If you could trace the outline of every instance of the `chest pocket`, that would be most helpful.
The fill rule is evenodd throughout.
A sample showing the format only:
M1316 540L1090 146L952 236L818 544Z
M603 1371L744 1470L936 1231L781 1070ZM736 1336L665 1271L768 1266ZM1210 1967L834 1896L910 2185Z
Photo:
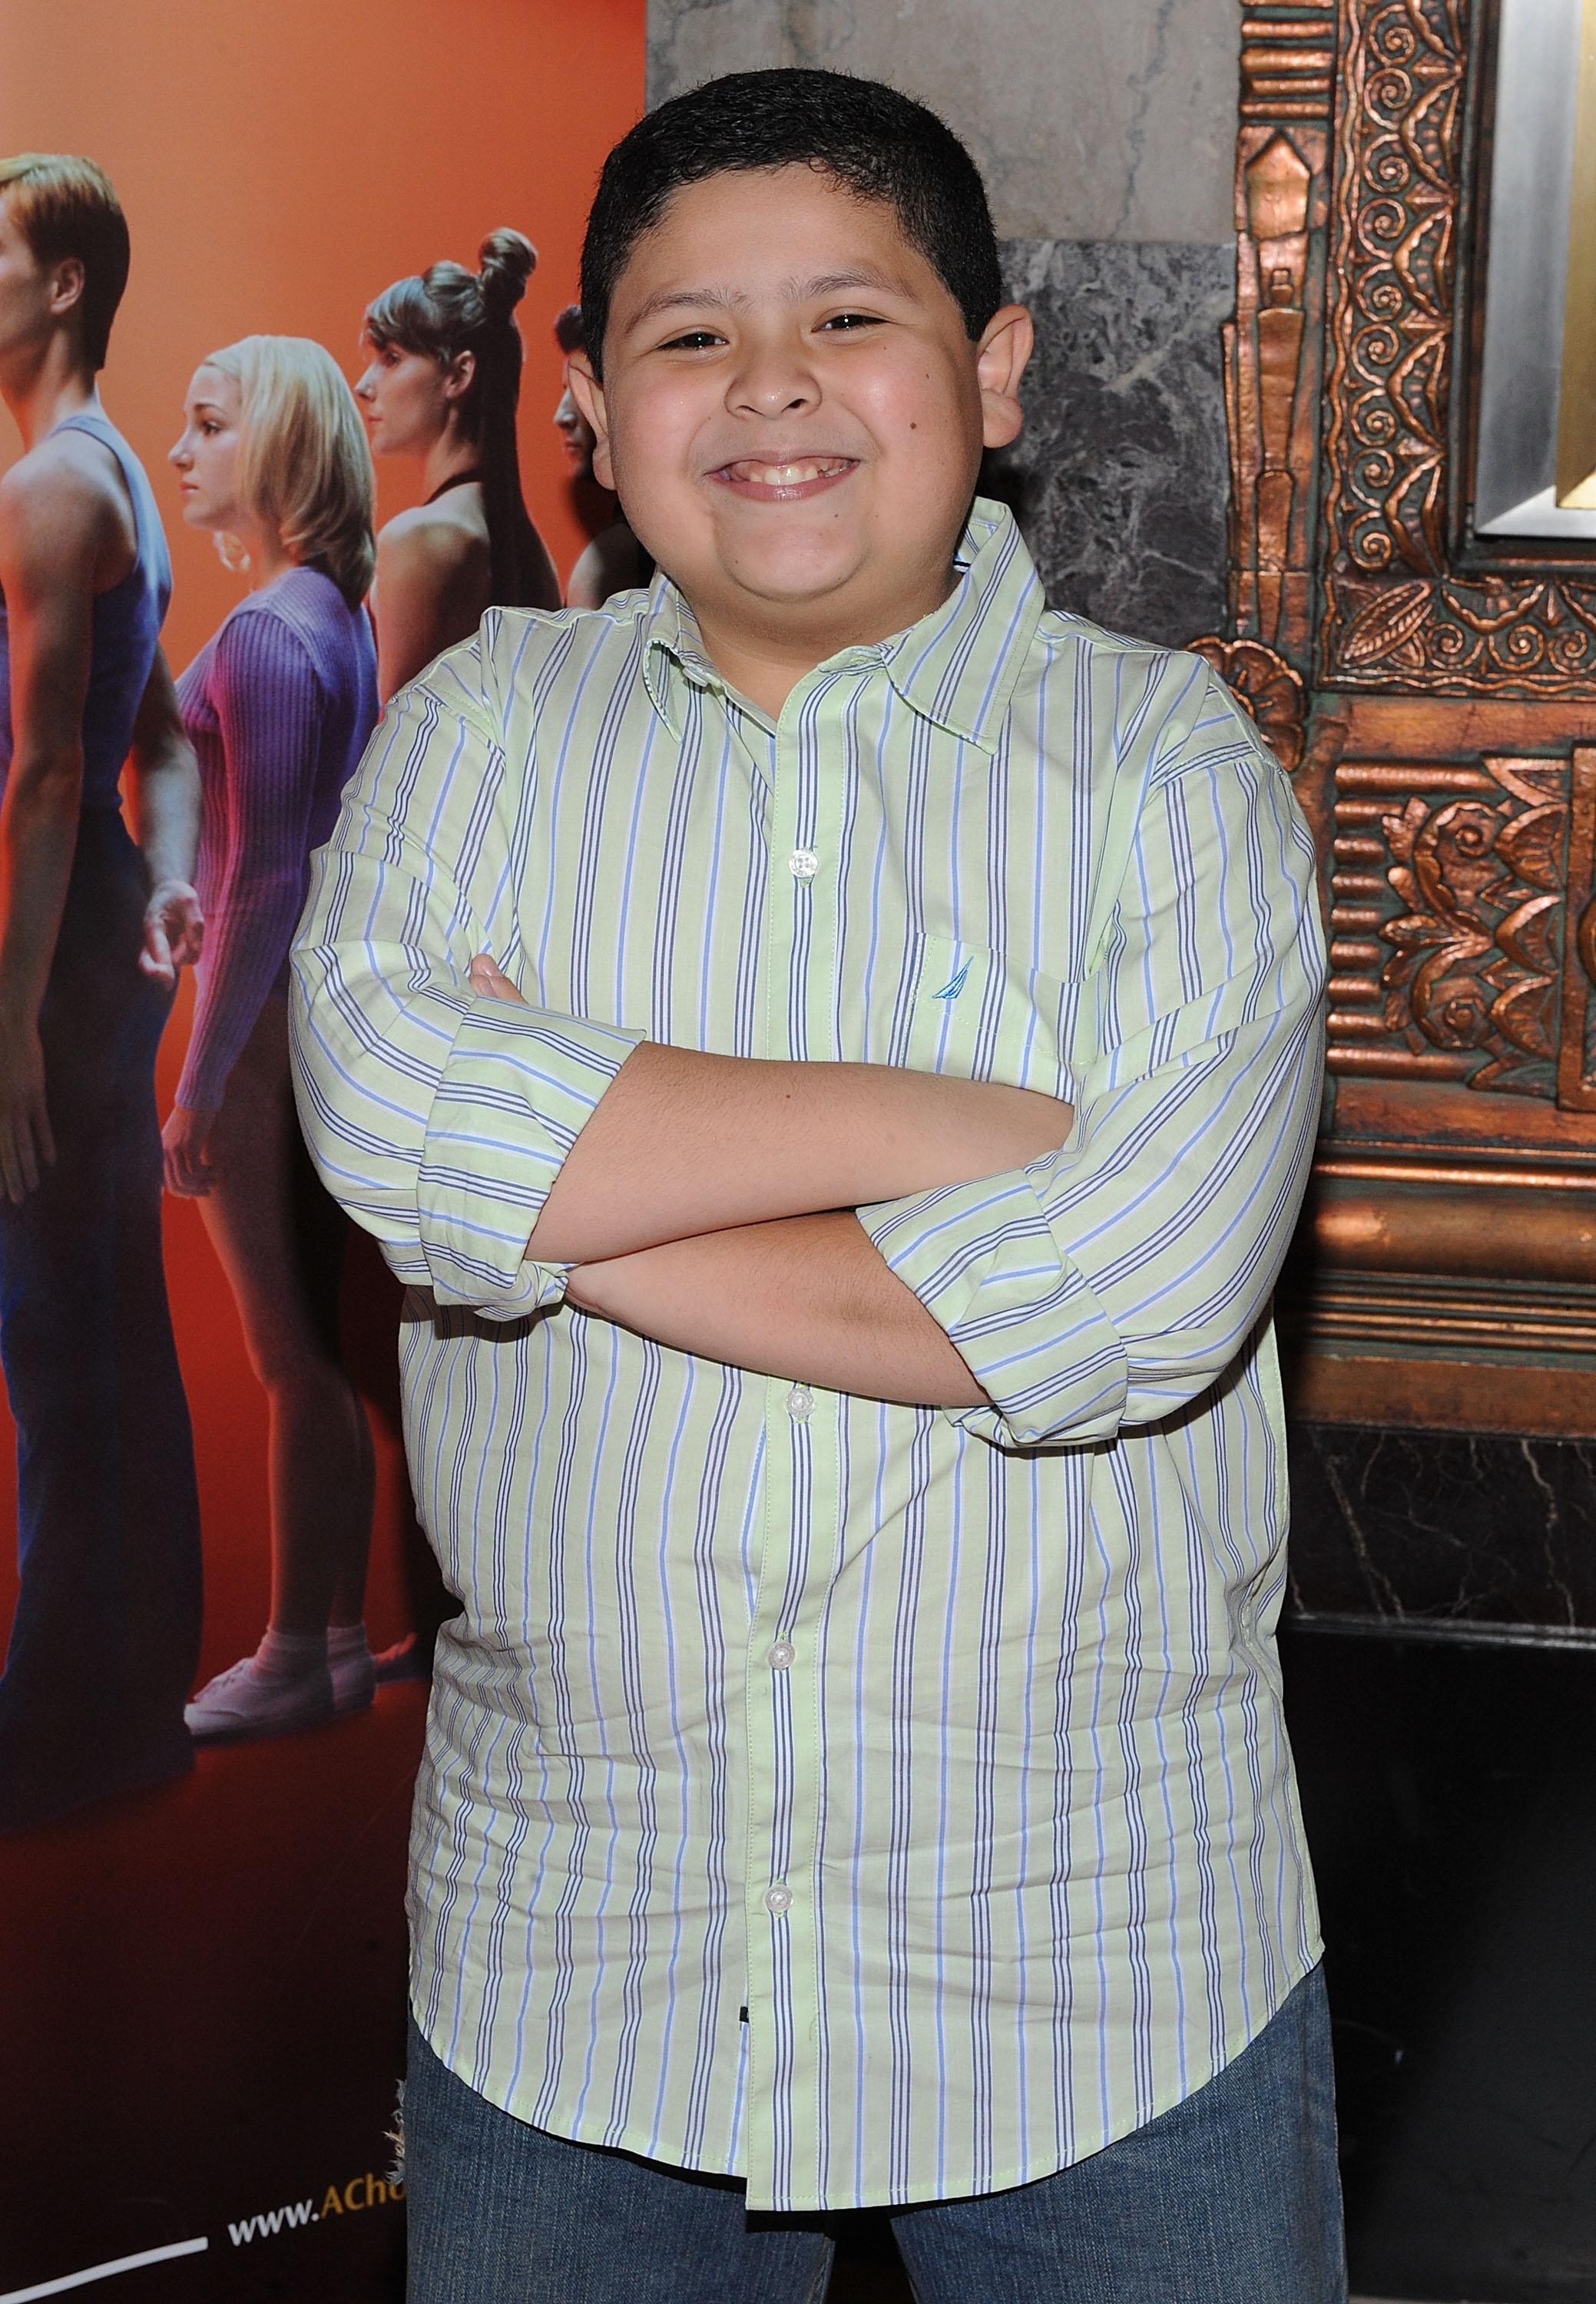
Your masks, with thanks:
M938 936L919 937L918 972L904 1062L907 1068L998 1082L1069 1098L1074 1088L1071 1055L1080 1062L1081 1004L1090 987L1025 968L1000 953Z

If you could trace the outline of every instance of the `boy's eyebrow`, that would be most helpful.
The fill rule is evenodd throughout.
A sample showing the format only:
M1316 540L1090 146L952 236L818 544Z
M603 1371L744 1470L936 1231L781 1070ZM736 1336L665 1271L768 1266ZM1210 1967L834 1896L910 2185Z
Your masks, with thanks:
M649 298L627 323L627 334L664 312L686 308L734 310L746 307L751 301L746 292L734 289L708 286L679 289L662 289ZM904 295L912 293L907 283L889 274L867 267L799 279L794 277L787 284L788 300L795 302L857 287Z

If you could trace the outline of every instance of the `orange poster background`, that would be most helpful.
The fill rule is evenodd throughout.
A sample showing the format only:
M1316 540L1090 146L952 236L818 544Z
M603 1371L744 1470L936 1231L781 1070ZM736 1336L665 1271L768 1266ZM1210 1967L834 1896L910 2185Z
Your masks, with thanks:
M0 148L89 152L112 176L130 222L133 265L100 385L107 411L147 465L167 531L175 580L163 643L179 672L242 595L206 535L183 527L166 458L191 370L209 351L254 331L311 335L330 347L352 382L363 364L356 343L364 305L394 279L446 256L471 265L488 231L509 224L529 234L540 258L517 315L526 345L520 423L522 479L530 507L564 577L584 542L550 423L562 374L551 320L575 295L582 228L603 155L642 109L645 0L0 0ZM166 1202L168 1280L196 1432L208 1580L201 1678L252 1648L263 1624L267 1589L264 1402L245 1363L235 1314L192 1203ZM378 1431L380 1493L368 1614L374 1647L398 1636L405 1606L394 1532L403 1511L403 1472L392 1431ZM0 1410L0 1633L15 1598L10 1432ZM379 519L418 500L417 469L389 459L378 462ZM166 1038L157 1082L163 1115L169 1107L189 1022L187 982ZM14 430L0 411L0 470L18 453Z
M193 1775L0 1841L0 2068L13 2080L0 2114L0 2299L156 2248L170 2258L115 2277L116 2294L151 2304L391 2304L402 2289L402 2210L381 2205L394 2081L403 2062L403 1845L426 1691L413 1681L382 1688L371 1711L310 1733L201 1752ZM183 528L166 456L191 371L204 353L251 330L309 335L329 345L352 382L362 307L391 280L446 255L470 263L488 230L507 223L528 233L541 258L522 307L522 471L531 511L565 573L583 541L550 425L561 369L549 324L575 290L582 224L603 155L643 105L643 0L0 0L0 148L84 150L106 165L128 211L134 260L102 386L107 411L147 463L175 564L166 649L179 671L241 595L207 538ZM267 1588L265 1414L229 1294L192 1203L166 1201L168 1288L195 1430L207 1570L201 1680L252 1648L264 1623ZM403 1457L391 1415L378 1421L379 1493L367 1619L377 1648L409 1628ZM362 1376L392 1396L394 1291L368 1264L359 1305ZM0 1640L15 1597L13 1438L0 1404ZM189 1027L186 985L166 1036L157 1088L167 1111ZM389 517L420 492L408 468L378 464L379 514ZM18 451L0 411L0 468ZM294 2202L306 2218L279 2231L276 2210Z

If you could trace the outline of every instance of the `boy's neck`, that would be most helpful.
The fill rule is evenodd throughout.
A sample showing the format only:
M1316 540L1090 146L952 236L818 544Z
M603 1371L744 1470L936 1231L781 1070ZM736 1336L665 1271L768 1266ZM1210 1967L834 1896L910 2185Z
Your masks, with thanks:
M796 630L774 615L767 627L690 600L706 654L730 688L776 720L794 688L818 666L849 647L870 646L905 630L945 603L957 581L957 571L950 566L946 580L923 597L905 598L880 614L860 623L838 621L835 626L801 622Z

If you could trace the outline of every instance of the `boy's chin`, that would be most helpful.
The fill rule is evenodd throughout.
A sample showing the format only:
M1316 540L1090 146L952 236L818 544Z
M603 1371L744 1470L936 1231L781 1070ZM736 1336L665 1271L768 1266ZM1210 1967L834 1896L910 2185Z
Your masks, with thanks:
M868 556L855 548L839 552L832 540L829 549L737 553L721 561L717 570L717 588L726 589L768 606L785 606L797 614L809 606L819 606L862 580Z

